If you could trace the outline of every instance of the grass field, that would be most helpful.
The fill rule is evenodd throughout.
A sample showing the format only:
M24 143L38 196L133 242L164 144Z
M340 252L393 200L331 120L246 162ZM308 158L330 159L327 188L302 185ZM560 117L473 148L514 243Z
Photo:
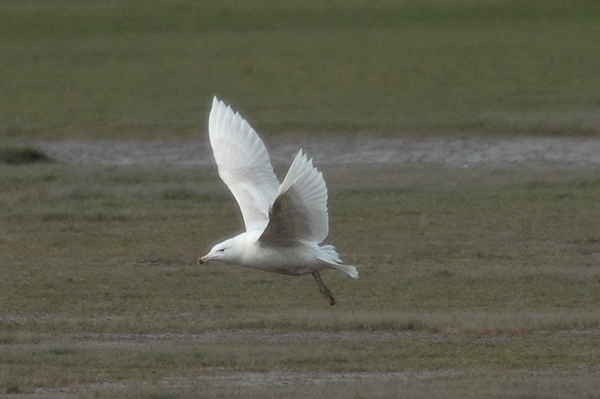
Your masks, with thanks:
M215 93L242 111L263 136L280 133L388 135L597 135L600 131L600 2L593 0L240 1L26 0L0 2L0 396L57 398L334 398L567 398L598 398L600 366L600 181L597 170L450 168L428 166L324 168L330 192L331 232L327 241L336 245L345 261L360 268L358 282L330 271L322 275L338 302L333 308L325 303L311 277L293 278L219 264L196 267L195 258L242 227L235 205L213 168L77 166L52 162L34 148L36 140L79 139L172 139L204 137L210 100Z
M600 130L600 64L600 3L594 0L542 0L508 1L481 0L359 1L255 1L233 2L211 1L96 1L4 1L0 5L0 139L73 137L104 138L188 137L204 130L209 101L215 93L251 115L253 124L265 135L289 130L320 133L358 131L392 135L457 132L563 134L597 134Z
M0 167L0 232L2 275L0 282L0 392L7 394L41 391L59 397L62 388L81 397L256 397L295 398L320 396L370 398L389 397L401 390L408 397L474 397L577 397L598 393L600 310L600 237L598 233L600 182L595 172L414 168L334 168L324 171L329 184L332 231L328 241L336 244L347 262L359 266L362 279L355 281L334 272L323 274L339 305L327 306L311 278L293 278L225 265L195 266L195 256L204 253L216 241L241 227L235 205L213 171L194 168L110 168L47 164Z

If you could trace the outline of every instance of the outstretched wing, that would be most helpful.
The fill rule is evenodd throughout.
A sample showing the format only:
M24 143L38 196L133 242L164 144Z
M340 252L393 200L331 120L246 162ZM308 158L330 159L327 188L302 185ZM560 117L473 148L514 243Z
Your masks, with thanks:
M278 191L275 199L269 211L269 222L260 238L262 242L279 245L292 245L300 241L318 243L322 242L328 233L327 190L322 174L313 165L312 161L300 150L296 156L287 174Z
M209 137L214 157L218 167L219 176L228 187L234 196L241 210L246 230L263 229L268 221L268 210L276 196L279 184L270 162L266 148L254 129L237 113L214 96L209 118Z

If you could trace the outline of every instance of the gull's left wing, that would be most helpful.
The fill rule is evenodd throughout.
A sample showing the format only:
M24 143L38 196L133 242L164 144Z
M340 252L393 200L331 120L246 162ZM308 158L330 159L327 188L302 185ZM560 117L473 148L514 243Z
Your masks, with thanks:
M328 231L327 190L322 174L313 165L312 161L300 150L296 156L284 180L278 190L277 195L269 211L269 222L259 240L263 242L279 245L292 245L298 242L305 242L320 243L326 238Z

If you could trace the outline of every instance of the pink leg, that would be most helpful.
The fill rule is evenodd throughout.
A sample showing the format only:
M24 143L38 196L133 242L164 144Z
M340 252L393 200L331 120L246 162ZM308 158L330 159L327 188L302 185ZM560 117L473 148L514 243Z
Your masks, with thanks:
M335 299L329 290L324 284L321 278L319 271L316 271L312 273L312 274L319 288L320 293L324 296L330 305L335 305L336 302Z

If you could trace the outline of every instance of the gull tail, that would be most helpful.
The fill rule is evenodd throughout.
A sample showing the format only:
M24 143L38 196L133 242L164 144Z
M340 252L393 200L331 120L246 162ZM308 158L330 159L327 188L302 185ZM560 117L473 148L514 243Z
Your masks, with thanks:
M332 267L345 273L354 279L358 279L359 275L356 267L348 265L343 265L341 260L334 246L330 245L325 245L318 248L321 250L318 259L329 264Z
M331 266L345 273L354 279L358 279L359 275L357 269L353 266L338 264L331 264Z

